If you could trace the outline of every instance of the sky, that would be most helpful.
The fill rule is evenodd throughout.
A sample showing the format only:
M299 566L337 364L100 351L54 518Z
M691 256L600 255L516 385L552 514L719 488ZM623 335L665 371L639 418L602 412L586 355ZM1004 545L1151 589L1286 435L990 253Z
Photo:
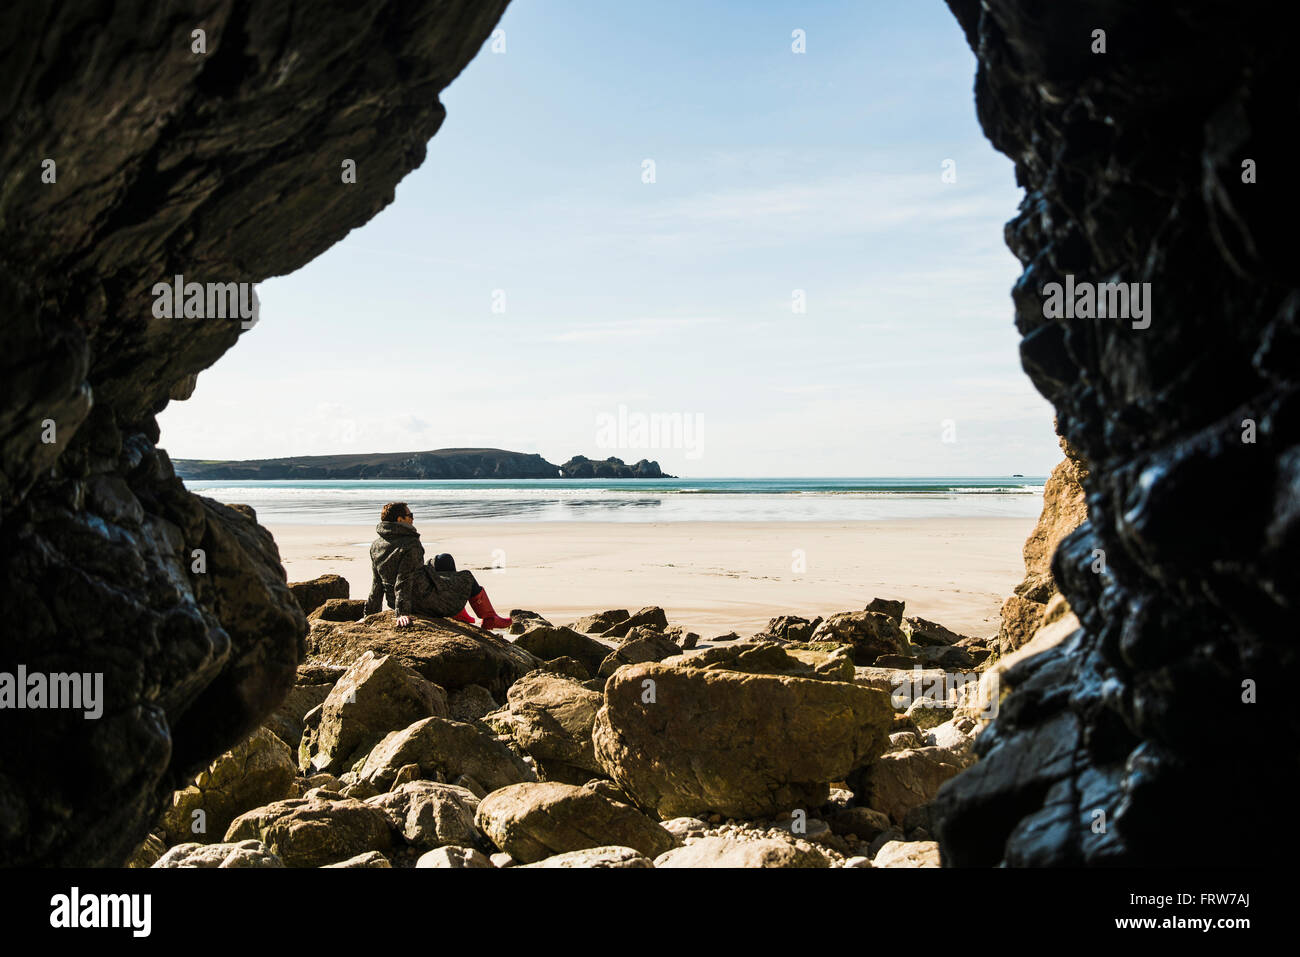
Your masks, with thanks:
M395 203L298 272L260 283L260 322L199 379L196 393L161 413L162 445L176 458L220 459L475 447L537 452L556 464L573 456L652 459L681 477L1045 475L1060 458L1050 410L1019 367L1010 290L1021 269L1002 239L1021 198L1010 160L994 152L977 125L972 96L975 61L957 24L940 0L662 1L651 6L595 0L514 0L490 41L442 96L448 114L423 163L397 186Z

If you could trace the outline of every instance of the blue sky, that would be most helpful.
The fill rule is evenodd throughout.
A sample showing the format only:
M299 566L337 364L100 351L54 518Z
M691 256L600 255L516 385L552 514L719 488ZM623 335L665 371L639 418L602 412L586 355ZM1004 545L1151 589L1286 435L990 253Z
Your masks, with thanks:
M1001 237L1021 198L1009 160L995 153L978 129L972 99L974 60L955 21L939 0L793 3L703 0L646 5L574 0L514 0L503 20L505 53L485 47L442 97L449 114L423 165L397 186L395 203L305 268L261 284L261 322L200 379L194 396L161 414L163 444L174 457L230 458L484 446L539 452L556 463L576 454L655 459L684 477L1045 474L1059 458L1050 409L1020 370L1009 290L1020 270ZM628 415L689 416L699 431L691 448L618 447L598 440L600 424L622 407ZM791 52L796 28L806 34L806 53ZM943 182L943 161L955 161L956 182ZM645 160L654 161L655 182L642 182ZM791 309L800 289L807 311Z

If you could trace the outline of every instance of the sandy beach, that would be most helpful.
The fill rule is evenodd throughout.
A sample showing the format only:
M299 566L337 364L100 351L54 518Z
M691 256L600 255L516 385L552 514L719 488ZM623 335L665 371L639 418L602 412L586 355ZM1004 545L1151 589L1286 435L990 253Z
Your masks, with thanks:
M449 523L421 528L427 557L447 551L479 577L500 613L524 607L560 624L606 608L664 607L671 623L683 625L706 639L733 630L746 637L780 614L821 615L861 608L874 597L906 600L908 614L934 619L961 633L982 637L997 633L1000 604L1025 574L1021 551L1035 518L976 517L837 523ZM365 598L371 581L367 549L374 536L373 525L271 525L290 582L334 572L350 580L353 598Z

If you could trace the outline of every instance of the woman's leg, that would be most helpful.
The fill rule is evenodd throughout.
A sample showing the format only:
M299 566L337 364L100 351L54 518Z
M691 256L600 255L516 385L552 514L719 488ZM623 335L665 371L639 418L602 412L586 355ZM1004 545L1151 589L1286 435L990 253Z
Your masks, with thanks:
M474 579L470 602L470 606L481 619L480 626L487 629L499 629L511 627L512 621L509 617L503 617L496 614L485 590Z
M433 566L436 571L455 573L457 570L454 557L447 553L440 553L433 559ZM471 592L471 597L477 594L483 590L482 586L478 584L476 580L470 572L467 571L463 573L473 584Z
M447 553L441 553L434 557L433 564L434 571L454 573L457 571L454 557ZM458 612L450 617L455 620L470 624L474 624L474 618L462 607ZM474 594L482 590L475 580L474 589L470 594ZM472 576L468 571L462 574L469 576L473 581Z

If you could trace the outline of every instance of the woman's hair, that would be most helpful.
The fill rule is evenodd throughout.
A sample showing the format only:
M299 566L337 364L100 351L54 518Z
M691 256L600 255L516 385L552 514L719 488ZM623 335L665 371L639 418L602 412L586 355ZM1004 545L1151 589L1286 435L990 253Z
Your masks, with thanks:
M406 503L402 502L391 502L383 506L381 513L381 521L388 522L394 522L402 518L409 517L411 513Z

